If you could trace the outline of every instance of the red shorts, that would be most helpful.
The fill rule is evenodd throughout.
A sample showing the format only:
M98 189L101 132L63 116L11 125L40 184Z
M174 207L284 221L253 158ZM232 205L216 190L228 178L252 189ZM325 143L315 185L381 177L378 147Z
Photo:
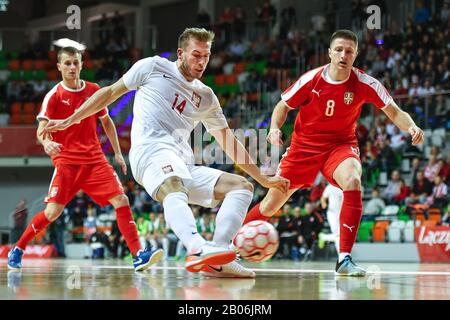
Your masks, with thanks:
M57 203L65 205L71 200L80 189L90 196L95 202L102 206L108 205L111 198L124 193L123 187L116 173L110 164L107 161L98 163L82 165L60 164L56 165L52 180L50 184L48 195L45 199L45 203Z
M339 187L333 177L333 173L339 164L348 158L355 158L360 162L359 152L359 148L351 143L347 145L341 145L328 151L322 152L318 152L304 151L298 148L288 148L281 160L276 174L290 180L290 189L294 189L307 188L313 185L320 170L324 177L334 186Z

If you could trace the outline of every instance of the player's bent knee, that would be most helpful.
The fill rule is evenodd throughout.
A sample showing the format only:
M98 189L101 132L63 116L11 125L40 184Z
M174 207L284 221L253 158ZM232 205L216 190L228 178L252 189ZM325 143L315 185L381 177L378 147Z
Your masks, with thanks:
M355 175L356 176L352 176L348 177L345 181L345 185L343 187L344 190L361 190L361 179L360 177Z
M242 189L247 190L253 193L254 192L254 188L253 184L252 184L248 181L246 179L242 181L241 182L239 185L239 189Z
M61 208L57 206L47 206L45 210L44 211L45 216L48 220L52 222L54 221L62 214L64 207Z
M118 208L126 206L129 206L129 202L128 197L124 194L120 194L122 195L118 195L108 201L114 206L112 207Z
M156 197L159 202L162 202L166 196L170 193L178 192L182 192L187 194L187 190L182 181L181 178L177 177L170 177L163 182L159 188L158 193L157 191Z

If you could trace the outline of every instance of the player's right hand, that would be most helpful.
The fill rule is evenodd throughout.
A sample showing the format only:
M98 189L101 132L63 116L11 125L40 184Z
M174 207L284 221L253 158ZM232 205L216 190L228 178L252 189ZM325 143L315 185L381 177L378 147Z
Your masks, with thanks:
M68 123L67 119L62 119L60 120L49 120L43 129L41 133L41 134L44 140L45 139L49 136L51 132L54 132L64 130L70 126L72 124Z
M44 145L44 151L51 157L58 155L61 151L62 144L52 141L45 141L43 147Z
M289 189L290 185L290 181L287 179L279 176L275 176L273 177L269 177L262 183L260 184L264 187L269 188L275 188L279 190L284 193L287 193Z
M280 146L284 143L282 139L282 131L279 129L270 129L269 133L267 137L267 141L271 144L276 146Z

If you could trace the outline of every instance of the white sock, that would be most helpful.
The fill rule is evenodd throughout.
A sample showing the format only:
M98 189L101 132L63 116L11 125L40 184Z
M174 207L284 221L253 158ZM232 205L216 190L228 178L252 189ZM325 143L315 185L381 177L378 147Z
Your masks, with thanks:
M174 192L169 194L164 198L163 203L164 213L165 219L169 227L173 230L175 234L189 251L201 247L206 241L198 232L193 214L188 204L188 196L182 192Z
M351 254L346 252L342 252L340 253L339 254L339 261L337 262L341 262L347 255L351 256Z
M213 239L215 243L221 246L228 246L237 233L243 222L253 197L253 193L248 190L242 189L240 190L234 190L227 193L218 212L216 219L216 228Z

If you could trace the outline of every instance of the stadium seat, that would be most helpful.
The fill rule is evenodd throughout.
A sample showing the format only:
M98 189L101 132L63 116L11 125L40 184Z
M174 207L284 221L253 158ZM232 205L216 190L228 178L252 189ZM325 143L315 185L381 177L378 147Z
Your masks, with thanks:
M11 106L11 113L12 115L21 114L22 110L22 103L18 102L14 102Z
M36 80L46 80L47 78L47 72L44 70L37 70L36 72L35 70L35 75L34 75Z
M29 125L34 125L36 120L36 118L34 114L24 114L22 120L22 124Z
M9 80L20 80L22 76L22 72L18 70L11 70L9 77Z
M8 61L6 60L0 60L0 70L3 70L8 69Z
M390 222L388 221L377 221L373 229L373 241L376 242L385 242L386 240L386 235L388 227Z
M432 227L436 226L437 222L433 220L424 220L421 225L427 227Z
M214 75L205 75L202 80L204 81L202 82L208 86L210 86L214 84Z
M215 84L218 86L223 86L225 83L225 75L221 74L222 75L217 75L214 80Z
M27 81L34 80L35 76L34 71L32 70L24 70L22 73L22 78Z
M403 229L405 228L406 222L401 220L396 220L398 221L394 221L389 225L388 232L388 241L391 242L401 242L402 240Z
M237 76L233 74L229 74L231 75L226 75L225 78L225 83L231 85L233 85L237 83Z
M36 70L45 70L47 65L46 61L44 60L36 60L34 64L35 71Z
M13 71L18 71L20 68L20 61L18 60L10 60L8 65L10 70Z
M22 124L22 115L20 114L12 114L10 118L10 124L13 125L18 125Z
M236 63L234 66L234 72L237 76L238 75L245 71L245 65L246 67L245 63L241 62L240 63Z
M57 61L57 52L54 50L50 51L48 53L48 59L51 61Z
M12 60L18 60L20 55L18 51L11 51L10 53L9 51L9 55L11 59Z
M263 60L256 62L255 67L256 70L259 75L264 75L268 61L266 60Z
M404 242L414 242L415 240L414 234L415 222L412 220L408 220L403 231L403 236Z
M83 68L86 69L93 69L94 65L92 60L86 60L84 61L83 62Z
M358 232L357 237L358 242L370 242L371 240L372 235L372 231L374 224L374 222L372 221L362 221L359 228Z
M440 222L442 217L441 216L441 210L437 208L430 208L428 211L428 216L430 220L435 221L438 223Z
M32 70L34 68L34 64L33 60L27 59L28 60L23 60L21 64L21 68L24 70Z
M50 81L55 81L59 80L59 78L60 74L59 74L58 70L49 70L47 73L47 79Z
M397 205L390 205L386 206L382 213L382 215L389 216L397 215L397 214L399 211L399 206Z
M23 106L24 112L25 114L30 115L30 114L33 115L35 114L36 106L37 105L33 102L26 102Z
M81 75L80 75L82 79L92 82L95 82L96 78L95 76L96 74L96 70L94 69L90 69L88 70L84 69L81 71Z

